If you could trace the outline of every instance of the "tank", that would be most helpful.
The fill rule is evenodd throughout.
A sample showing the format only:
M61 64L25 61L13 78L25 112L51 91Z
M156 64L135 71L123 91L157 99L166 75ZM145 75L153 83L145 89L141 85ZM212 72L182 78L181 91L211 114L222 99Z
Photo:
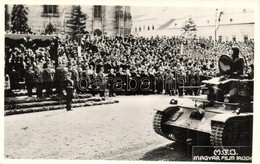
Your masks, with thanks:
M183 105L178 104L178 101L173 99L167 107L162 109L157 109L153 119L153 128L156 133L170 140L172 140L178 143L183 142L191 142L195 144L206 145L211 145L216 148L216 147L243 146L252 146L253 109L253 88L254 82L252 77L251 79L246 70L244 74L237 74L234 69L237 67L236 62L232 58L227 55L222 55L219 59L218 63L219 67L219 76L208 80L202 81L202 87L204 96L198 97L184 97L179 99L190 99L191 103L187 103Z

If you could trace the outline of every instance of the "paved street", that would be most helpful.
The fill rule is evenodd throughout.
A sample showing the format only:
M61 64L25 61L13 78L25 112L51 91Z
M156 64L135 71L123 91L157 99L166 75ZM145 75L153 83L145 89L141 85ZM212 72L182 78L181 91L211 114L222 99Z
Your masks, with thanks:
M172 142L158 135L153 131L152 122L155 111L153 110L156 106L167 105L173 97L162 95L154 95L150 96L128 96L114 97L120 102L116 104L81 108L77 108L70 112L62 110L7 116L5 118L5 149L4 154L7 159L79 159L91 160L93 159L120 160L155 160L172 161L189 160L185 146L177 146Z

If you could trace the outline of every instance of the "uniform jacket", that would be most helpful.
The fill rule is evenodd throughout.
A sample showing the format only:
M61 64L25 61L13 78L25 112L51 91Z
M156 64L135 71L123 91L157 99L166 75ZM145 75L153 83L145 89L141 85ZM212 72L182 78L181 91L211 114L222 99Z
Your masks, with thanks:
M47 68L43 70L43 82L53 82L54 80L54 76L55 70L51 68Z
M69 97L73 97L74 89L74 84L73 80L69 79L66 79L64 82L64 88L66 92L66 96Z

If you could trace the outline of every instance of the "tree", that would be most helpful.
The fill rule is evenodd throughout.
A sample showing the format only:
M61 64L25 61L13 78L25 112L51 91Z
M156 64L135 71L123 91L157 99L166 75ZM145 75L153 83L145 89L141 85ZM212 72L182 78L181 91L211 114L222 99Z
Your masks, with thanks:
M196 25L192 19L193 18L188 18L190 19L186 20L182 28L183 32L184 30L184 35L187 35L189 38L191 36L197 31L196 26Z
M5 30L9 30L9 22L8 24L9 20L8 7L9 6L5 5Z
M28 13L28 8L26 6L22 5L14 5L12 9L11 18L11 31L14 32L26 33L31 32L31 31L27 23L28 19L27 17Z
M69 21L70 27L73 31L74 36L75 35L81 33L83 33L86 26L86 21L88 17L86 14L81 11L81 9L80 5L76 6L73 6L72 16L70 20Z
M53 23L49 23L45 28L45 34L54 34L52 33L56 31L56 27L55 29L54 26L51 24Z

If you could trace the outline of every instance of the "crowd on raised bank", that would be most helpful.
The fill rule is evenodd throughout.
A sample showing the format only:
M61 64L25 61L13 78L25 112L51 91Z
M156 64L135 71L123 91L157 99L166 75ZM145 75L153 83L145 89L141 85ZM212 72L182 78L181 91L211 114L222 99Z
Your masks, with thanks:
M56 88L55 94L61 95L67 72L71 72L74 83L77 93L92 93L93 95L99 93L102 97L107 90L110 96L118 95L153 94L164 94L195 95L199 94L198 88L183 89L179 86L200 86L201 81L210 77L218 76L218 60L221 55L228 55L232 53L231 46L237 45L247 64L246 70L252 72L254 60L254 42L250 40L246 42L214 42L208 39L186 39L182 37L154 37L148 38L128 36L124 37L118 36L112 38L104 37L92 37L85 35L81 38L80 47L78 49L78 42L67 39L59 42L57 50L57 61L53 55L53 43L46 47L32 47L33 44L21 44L15 47L5 46L5 70L6 80L11 85L6 85L6 89L10 91L19 89L21 82L28 91L28 96L32 96L32 89L36 88L38 98L53 96L53 89ZM43 94L43 89L47 91Z

